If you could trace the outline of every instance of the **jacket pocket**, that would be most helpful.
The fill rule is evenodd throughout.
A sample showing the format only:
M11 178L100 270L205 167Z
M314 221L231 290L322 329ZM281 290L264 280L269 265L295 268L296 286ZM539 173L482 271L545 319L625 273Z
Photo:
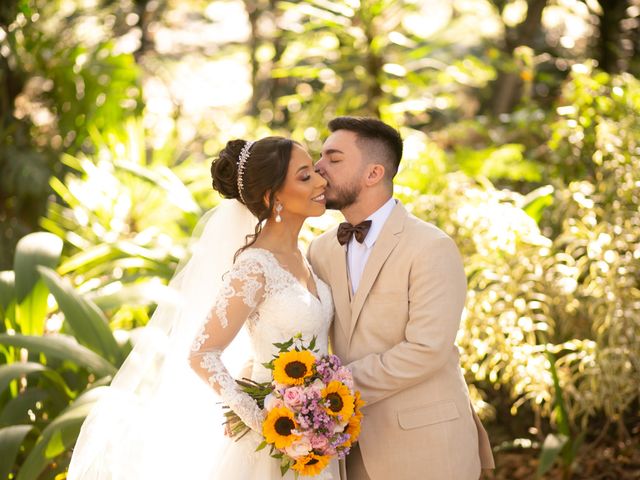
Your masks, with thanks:
M397 413L399 425L406 430L427 426L456 419L460 417L456 404L452 401L446 401L399 411Z

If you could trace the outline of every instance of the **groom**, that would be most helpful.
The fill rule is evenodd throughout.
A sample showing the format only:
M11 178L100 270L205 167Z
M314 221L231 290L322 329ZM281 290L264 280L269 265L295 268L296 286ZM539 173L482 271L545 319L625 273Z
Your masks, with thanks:
M356 386L367 403L360 440L347 458L347 480L478 480L482 468L493 468L493 459L487 434L471 405L459 364L459 355L455 341L466 296L466 278L456 244L441 230L409 214L401 203L392 198L393 182L402 154L402 139L397 131L379 120L370 118L337 117L328 124L332 133L325 142L316 169L328 182L326 192L327 207L340 210L348 221L312 241L308 255L315 272L331 286L336 310L331 333L333 349L352 370Z

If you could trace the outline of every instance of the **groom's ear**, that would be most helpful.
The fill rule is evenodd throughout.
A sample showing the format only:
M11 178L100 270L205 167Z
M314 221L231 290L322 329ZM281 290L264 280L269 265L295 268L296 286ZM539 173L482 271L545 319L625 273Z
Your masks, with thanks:
M378 184L384 179L385 175L385 169L384 165L375 163L370 163L367 168L367 174L365 180L365 184L370 187Z

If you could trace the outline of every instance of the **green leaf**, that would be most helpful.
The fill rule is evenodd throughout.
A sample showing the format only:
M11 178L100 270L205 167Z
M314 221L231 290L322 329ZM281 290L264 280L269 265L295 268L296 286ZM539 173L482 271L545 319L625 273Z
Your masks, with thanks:
M60 308L64 312L66 320L73 331L78 342L90 348L114 365L118 366L122 360L122 351L116 341L103 314L93 302L83 298L76 292L68 282L64 280L52 270L44 267L39 267L39 270Z
M176 292L172 288L153 282L146 282L136 284L123 286L118 290L110 294L92 295L89 297L100 309L105 310L116 309L123 305L134 306L146 306L158 303L169 298L176 297Z
M154 186L159 187L167 192L167 199L184 212L189 213L200 214L201 210L188 188L182 182L169 168L161 167L151 170L133 162L115 161L114 163L117 168L121 169L149 182Z
M16 321L20 329L20 332L26 335L43 335L48 308L47 302L49 291L41 278L34 285L30 292L26 296L23 301L16 305Z
M4 479L8 478L14 464L21 445L27 434L33 429L33 425L15 425L2 428L0 430L0 456L3 460L0 464L0 479Z
M32 289L33 289L40 277L36 267L40 266L54 268L58 265L63 245L63 241L55 235L45 232L37 232L25 236L17 243L14 262L15 282L16 292L19 302L22 302Z
M15 288L15 272L8 270L6 271L0 271L0 313L4 312L9 306L11 302L15 297L16 293Z
M30 351L43 353L45 356L62 360L69 360L93 372L99 377L116 374L117 368L99 355L87 348L79 344L71 337L61 334L53 336L33 336L0 334L0 344L12 346L20 348L25 348Z
M42 372L47 368L41 364L30 362L25 363L15 363L0 366L0 395L7 388L11 381L21 377L21 376L30 374L36 372Z
M268 444L266 440L264 441L262 441L258 446L255 451L259 451L267 447Z
M564 435L549 434L545 439L542 447L537 470L536 473L536 479L541 479L543 475L551 469L558 458L563 448L568 441L568 437Z
M539 224L544 210L553 204L554 200L553 193L554 190L552 186L543 186L527 194L524 200L523 210Z
M8 401L0 413L0 426L7 426L30 422L28 411L30 409L34 410L38 402L42 403L50 397L51 393L47 390L39 388L29 388L22 393Z
M84 420L89 413L93 405L93 402L80 401L65 409L62 414L57 417L45 428L33 449L27 457L18 474L17 480L32 480L38 478L44 468L56 457L75 444L82 424Z

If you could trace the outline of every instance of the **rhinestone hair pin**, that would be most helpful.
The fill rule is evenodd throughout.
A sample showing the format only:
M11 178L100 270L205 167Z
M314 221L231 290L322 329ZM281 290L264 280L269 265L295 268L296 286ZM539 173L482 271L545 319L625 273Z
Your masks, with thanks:
M240 152L237 164L237 185L239 194L242 201L246 204L243 194L243 190L244 186L243 182L244 172L246 167L246 163L249 157L250 149L254 142L252 141L246 141L243 147Z

